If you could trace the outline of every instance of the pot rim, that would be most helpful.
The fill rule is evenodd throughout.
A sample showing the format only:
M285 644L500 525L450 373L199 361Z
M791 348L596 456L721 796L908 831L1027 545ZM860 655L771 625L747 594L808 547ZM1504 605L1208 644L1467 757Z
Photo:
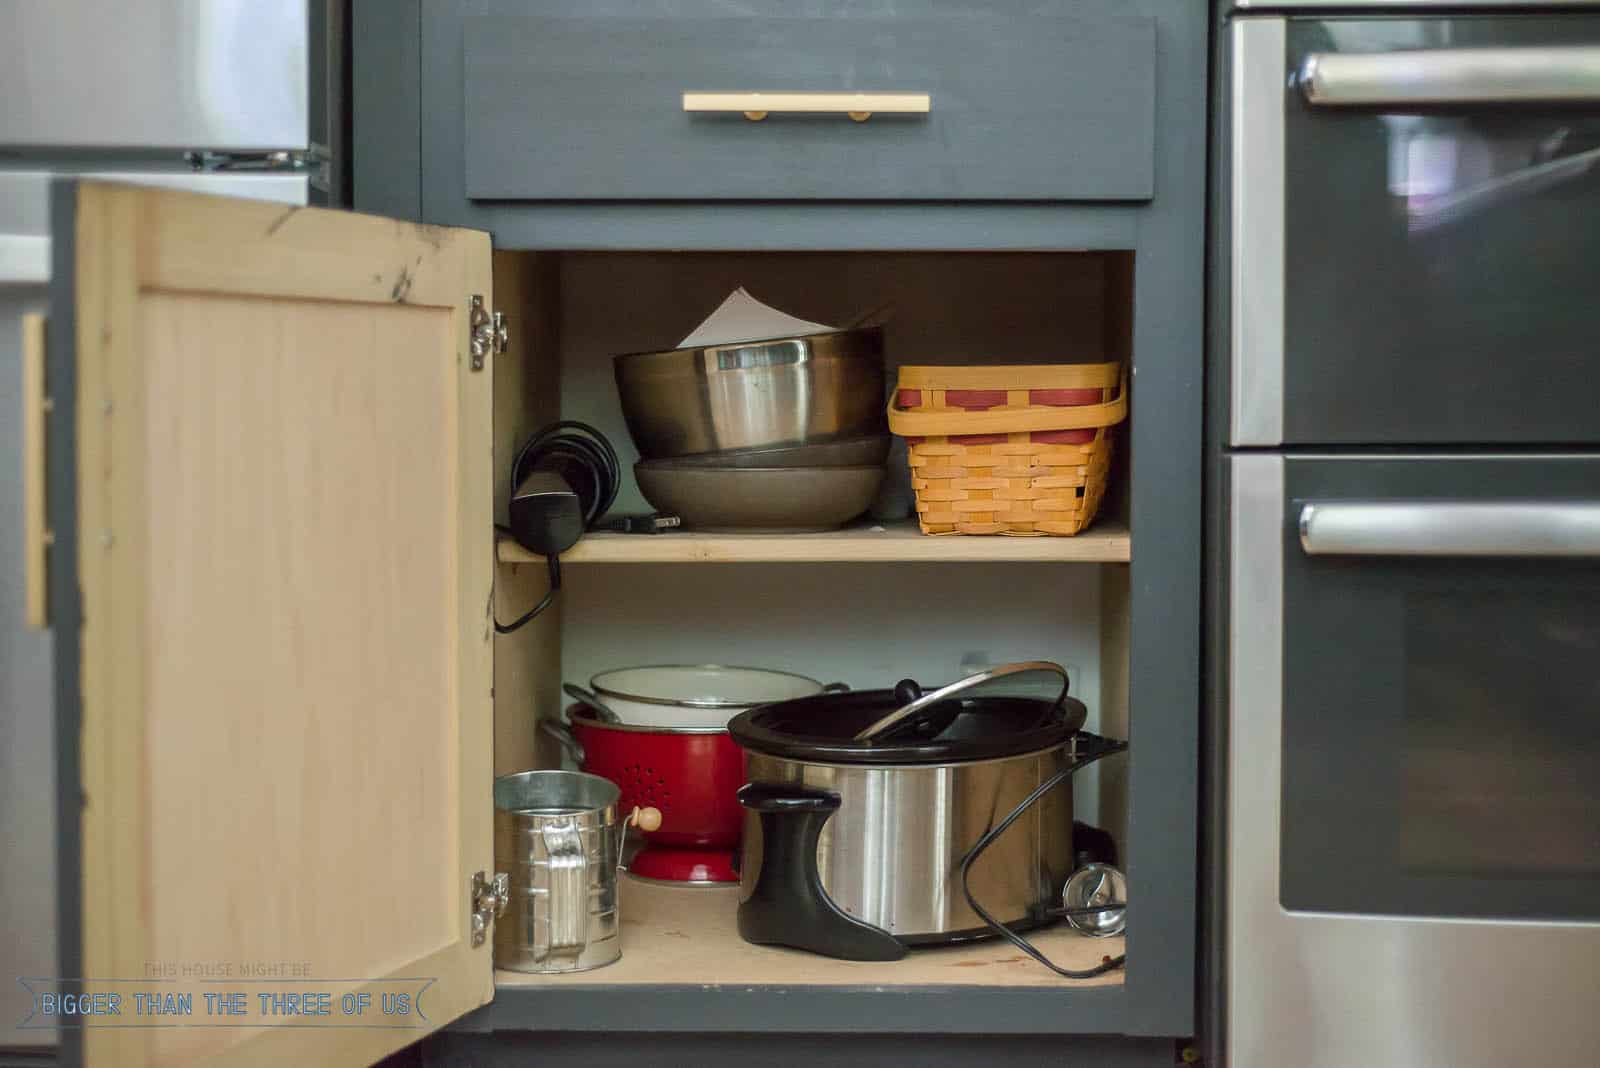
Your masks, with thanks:
M728 734L727 727L671 727L607 722L584 712L572 711L567 715L573 726L581 723L584 727L600 730L663 735L679 735Z
M742 671L791 678L814 684L818 694L825 690L824 684L813 678L793 672L740 665L706 664L652 664L610 669L591 677L589 687L596 695L658 706L685 708L742 710L774 702L770 700L739 701L714 698L677 700L643 696L606 688L599 683L602 677L628 671L665 670L691 670Z
M730 719L730 735L745 751L801 763L814 762L831 766L883 767L920 767L968 764L1044 751L1068 744L1085 726L1088 708L1076 698L1064 695L1053 702L1021 697L970 698L957 693L951 702L979 702L1044 711L1049 721L976 738L954 739L942 742L932 739L861 741L836 735L802 733L759 721L783 713L803 716L813 723L827 713L817 705L824 700L848 702L871 712L878 703L885 709L895 707L896 691L884 689L824 695L756 706Z
M620 802L621 787L613 781L595 773L582 770L556 769L527 769L494 777L491 784L493 794L512 791L519 785L543 780L587 783L609 798L603 805L578 808L579 814L599 813L603 816L609 811L613 813ZM497 796L494 800L494 810L514 815L535 811L531 805L501 804Z
M983 757L969 760L920 763L894 763L872 764L857 762L836 762L780 756L754 749L745 750L747 757L757 757L799 767L813 767L852 771L916 772L975 767L981 765L1036 758L1064 750L1069 751L1078 733L1075 733L1060 743L1025 752L1002 756ZM747 768L747 781L765 781L749 775Z
M816 355L855 355L849 352L841 353L833 351L836 344L855 340L881 351L866 355L881 355L882 326L864 326L736 342L658 350L645 350L613 355L614 366L620 371L625 364L631 365L645 361L652 357L661 358L692 356L720 353L743 349L757 349L768 346L786 346L804 345L805 349L791 363L812 355L811 348L819 342L828 350Z

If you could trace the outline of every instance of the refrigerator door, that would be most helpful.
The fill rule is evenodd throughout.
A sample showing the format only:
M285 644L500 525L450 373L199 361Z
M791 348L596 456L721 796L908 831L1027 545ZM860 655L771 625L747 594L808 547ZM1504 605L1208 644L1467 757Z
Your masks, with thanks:
M48 3L0 0L5 27L0 43L0 148L208 149L227 151L304 148L308 145L309 27L307 0L144 0L134 5L103 0L52 0Z

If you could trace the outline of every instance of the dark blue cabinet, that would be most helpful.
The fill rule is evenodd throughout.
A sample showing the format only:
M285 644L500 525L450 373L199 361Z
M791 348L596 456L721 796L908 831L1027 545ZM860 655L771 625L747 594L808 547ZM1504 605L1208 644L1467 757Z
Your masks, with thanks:
M1124 860L1133 888L1124 982L1104 987L720 986L714 974L692 984L628 986L501 987L494 1001L459 1025L469 1032L562 1032L539 1050L606 1049L604 1032L1003 1035L1037 1053L1021 1036L1056 1035L1046 1046L1099 1063L1171 1063L1172 1043L1196 1031L1197 861L1199 828L1202 369L1208 9L1192 0L1059 0L1022 4L751 0L736 7L708 0L356 0L353 19L354 179L356 209L488 230L501 251L642 250L1010 250L1118 252L1126 269L1123 317L1134 374L1125 492L1133 546L1128 571L1128 825ZM688 117L679 90L926 90L934 99L929 117L876 116L861 124L839 115ZM816 48L814 85L793 48Z

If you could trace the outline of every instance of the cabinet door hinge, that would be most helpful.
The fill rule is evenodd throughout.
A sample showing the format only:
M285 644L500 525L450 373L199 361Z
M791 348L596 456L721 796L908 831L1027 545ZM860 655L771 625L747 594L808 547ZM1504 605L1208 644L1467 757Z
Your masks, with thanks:
M509 902L509 879L506 873L496 873L491 880L482 870L473 874L471 887L472 891L472 912L470 921L472 947L482 946L486 940L490 924L503 913Z
M503 313L489 311L481 295L473 294L469 303L469 317L471 368L475 371L482 370L486 357L491 353L501 353L505 351L510 337Z

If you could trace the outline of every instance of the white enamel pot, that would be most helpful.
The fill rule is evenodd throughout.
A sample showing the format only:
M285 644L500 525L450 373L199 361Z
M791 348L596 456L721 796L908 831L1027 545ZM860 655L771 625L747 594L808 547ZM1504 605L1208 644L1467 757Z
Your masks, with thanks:
M710 665L659 665L616 669L593 676L587 694L572 686L568 692L583 694L584 701L625 725L674 729L724 729L732 717L754 706L816 695L842 686L826 686L817 680L791 673L764 669Z

